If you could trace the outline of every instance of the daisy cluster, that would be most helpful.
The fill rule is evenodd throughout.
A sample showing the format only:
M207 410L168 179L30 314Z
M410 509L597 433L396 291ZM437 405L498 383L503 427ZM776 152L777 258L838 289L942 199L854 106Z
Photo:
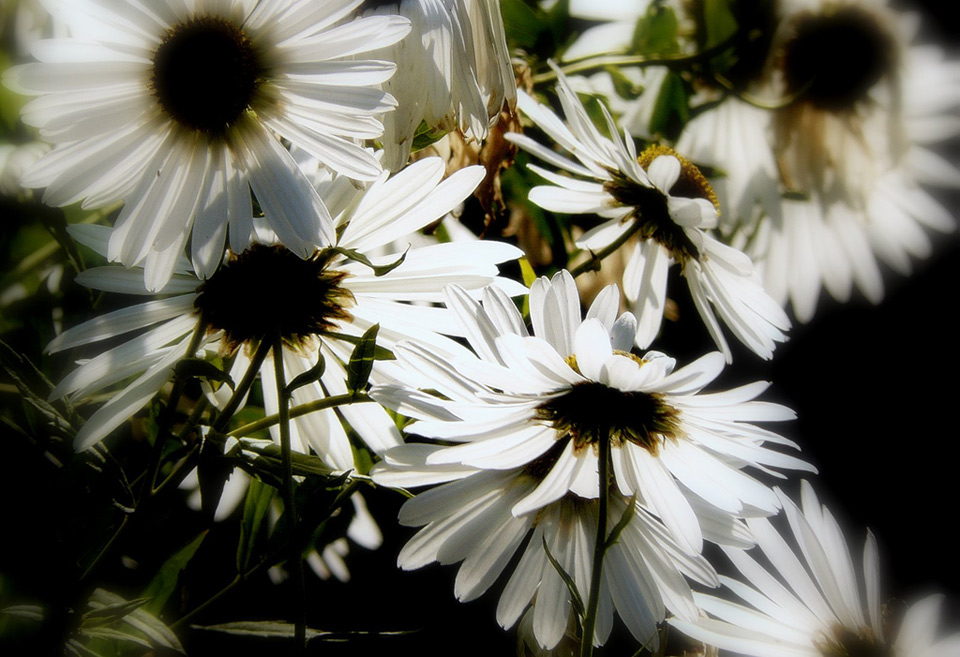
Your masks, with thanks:
M888 275L905 275L956 225L941 193L960 184L947 148L960 130L960 64L920 38L917 17L878 0L659 0L627 2L476 0L20 0L0 8L4 87L0 99L0 193L12 219L4 224L0 309L3 420L21 477L54 489L13 517L11 575L0 572L0 645L41 654L199 653L270 640L300 653L327 639L357 638L332 626L346 612L349 627L389 644L390 608L365 615L344 609L395 598L385 577L366 574L377 553L405 571L458 563L453 588L457 600L496 599L495 619L523 654L751 655L757 657L957 657L960 632L937 627L945 595L887 590L881 578L880 539L868 529L860 566L840 523L809 482L821 466L770 378L789 338L801 343L817 309L860 297L878 305ZM54 561L57 585L38 587L34 567ZM266 577L274 584L245 599L243 590ZM405 618L436 618L441 611L423 607Z

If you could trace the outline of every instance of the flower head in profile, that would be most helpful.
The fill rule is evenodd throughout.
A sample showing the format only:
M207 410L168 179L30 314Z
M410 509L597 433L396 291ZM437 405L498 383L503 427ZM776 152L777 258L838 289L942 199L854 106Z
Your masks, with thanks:
M516 87L498 1L490 0L455 0L451 2L436 0L396 0L392 2L376 2L376 12L382 14L396 13L409 19L412 25L411 36L376 53L380 57L397 63L397 73L382 85L398 102L397 109L385 116L383 142L385 167L395 169L407 162L417 129L424 123L431 128L446 131L457 130L464 135L478 141L486 137L488 128L495 123L506 105L513 106L516 99Z
M553 278L536 280L530 291L531 336L514 304L495 288L485 292L482 306L454 286L447 290L447 306L455 311L477 356L446 357L425 345L402 343L393 350L408 382L422 378L418 390L407 383L374 386L370 394L386 406L414 419L404 430L427 439L457 443L437 449L426 458L427 465L501 471L519 468L536 475L536 483L509 505L515 517L532 514L563 498L597 499L600 493L598 453L601 441L608 441L615 490L627 497L634 496L660 518L677 543L687 554L699 554L705 535L720 542L736 518L759 513L774 514L780 505L773 491L748 473L747 468L812 469L806 462L768 447L765 443L793 445L790 441L751 423L792 419L793 413L785 407L755 400L768 384L759 382L728 391L706 393L702 391L723 369L723 356L715 352L679 369L672 358L653 351L640 357L631 353L637 321L629 312L616 317L619 296L615 285L602 291L582 320L578 294L572 277L565 270Z
M443 180L443 162L436 158L420 160L391 177L385 173L364 193L337 177L321 190L325 198L334 199L331 187L342 188L335 206L341 233L336 248L321 249L305 260L278 245L257 243L239 254L230 254L212 277L201 281L182 257L175 274L163 289L164 297L112 312L65 331L47 347L52 352L118 337L139 330L144 332L82 364L61 381L52 395L79 399L133 376L138 376L92 415L78 433L76 447L81 450L96 443L148 402L171 376L174 364L185 356L192 335L203 329L197 352L233 356L233 373L239 380L261 342L283 341L285 374L290 380L324 361L326 367L318 381L293 390L292 404L347 392L345 367L355 342L367 329L379 323L378 345L391 345L401 338L423 340L442 350L457 350L459 345L439 334L458 331L451 312L428 305L442 300L441 288L453 279L477 294L488 284L499 284L510 294L521 294L526 288L498 276L497 263L518 257L519 249L500 242L452 242L381 254L382 248L448 214L473 191L485 173L481 167L466 168ZM400 440L392 420L375 403L350 404L338 410L377 453ZM351 447L337 414L331 409L312 415L301 439L320 454L342 451L346 463ZM89 269L78 276L79 282L96 290L147 295L139 270L108 266ZM108 228L78 225L76 237L99 253L105 253L110 236ZM273 368L263 367L264 399L268 414L277 411L276 385L271 385Z
M362 0L315 3L305 0L191 0L187 2L107 3L96 0L49 0L49 10L66 24L72 37L41 42L33 49L39 61L9 70L4 82L24 94L38 96L23 108L24 121L39 128L41 136L55 145L52 151L24 174L22 185L45 188L44 201L55 206L82 201L85 207L99 207L122 199L124 206L108 244L107 257L128 267L143 264L147 289L157 291L170 279L182 250L189 244L193 265L203 278L218 266L228 234L233 251L242 252L253 238L251 190L282 244L304 259L318 246L335 243L333 220L323 201L301 172L277 135L312 153L335 172L370 182L380 174L380 163L357 143L382 134L381 118L396 102L377 86L395 71L392 63L356 57L399 40L409 31L409 21L393 15L348 20Z
M789 303L799 321L811 320L823 289L840 302L849 299L855 286L870 301L878 303L884 292L881 262L903 274L909 274L913 259L927 257L933 249L929 229L943 233L955 229L955 220L925 186L958 187L960 172L930 148L958 134L954 113L960 105L960 64L945 58L941 47L914 44L917 17L891 9L885 0L790 0L779 3L769 23L765 50L752 53L752 75L734 79L735 94L704 88L704 97L723 100L699 115L686 126L676 145L693 158L725 172L719 179L728 191L730 211L720 226L725 233L750 243L749 250L771 295L784 305ZM762 109L737 98L738 93L773 101L776 109Z
M572 176L558 174L534 165L529 167L552 184L532 188L529 200L549 211L597 215L604 220L576 240L579 247L593 252L622 244L637 236L623 276L624 294L640 322L636 337L637 346L647 348L659 332L667 299L668 269L677 263L698 311L714 341L730 361L732 356L716 315L738 339L761 357L770 358L777 342L783 342L790 321L774 300L767 296L748 256L719 242L707 232L718 224L717 200L705 178L693 164L666 147L652 146L638 156L629 133L622 136L602 104L608 137L597 128L559 70L557 90L565 115L565 121L530 97L521 93L518 107L553 140L572 155L576 161L543 146L526 136L512 133L507 137L525 150Z
M747 522L771 568L762 566L744 550L723 549L748 583L721 576L724 584L742 603L703 594L695 594L697 603L707 615L694 620L670 619L671 625L690 636L731 653L756 657L782 656L787 657L950 657L960 651L960 632L947 637L937 636L936 629L942 595L925 597L907 609L897 631L889 633L881 606L879 560L876 540L869 530L863 553L863 577L862 586L842 532L831 511L821 505L811 485L802 481L801 508L778 490L796 548L787 543L788 534L778 532L766 518L752 518Z

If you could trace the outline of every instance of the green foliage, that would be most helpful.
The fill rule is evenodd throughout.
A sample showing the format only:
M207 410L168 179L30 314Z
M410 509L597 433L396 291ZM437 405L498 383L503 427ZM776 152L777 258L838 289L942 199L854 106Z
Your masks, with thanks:
M676 139L685 124L689 119L689 101L690 91L687 83L678 73L670 71L667 75L661 87L650 122L650 130L652 134L661 135L671 140Z
M379 329L379 324L375 324L366 330L351 354L347 369L347 389L351 391L361 391L366 387L372 370L376 351L376 340Z
M549 562L561 578L570 593L571 601L578 618L583 619L586 613L586 607L573 578L562 566L553 555L547 544L545 536L542 540L545 553Z
M208 534L208 530L204 530L164 562L143 592L141 596L146 601L142 608L150 614L159 617L167 601L175 590L181 573L187 566Z
M658 3L652 3L648 9L647 14L639 19L635 27L630 49L630 53L652 57L661 57L677 54L680 50L678 39L678 32L679 22L673 8L664 6Z
M249 484L244 503L236 557L237 573L245 573L253 563L256 556L260 554L265 543L267 524L267 515L276 495L276 489L253 477Z

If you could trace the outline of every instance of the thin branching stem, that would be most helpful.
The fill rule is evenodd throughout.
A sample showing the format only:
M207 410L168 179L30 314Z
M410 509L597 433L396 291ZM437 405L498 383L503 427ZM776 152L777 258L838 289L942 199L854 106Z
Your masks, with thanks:
M635 234L642 228L642 222L635 217L631 216L626 219L633 222L632 226L622 234L615 240L600 250L595 252L590 251L590 259L585 262L580 264L570 271L571 275L575 278L586 272L595 271L599 271L603 260L615 252L622 246Z
M603 562L607 547L607 523L609 496L609 476L610 444L609 429L601 424L598 428L599 446L599 494L598 525L592 566L590 590L583 624L581 642L580 657L591 657L593 653L593 640L595 632L599 603Z
M172 388L166 404L157 422L158 428L153 448L149 470L140 495L140 500L153 493L163 460L163 450L170 433L180 399L183 393L188 377L178 373L174 378ZM206 331L207 323L201 319L197 324L184 353L184 357L191 358L199 348Z
M699 52L691 54L656 57L637 55L620 55L606 54L598 56L594 55L579 59L572 60L563 66L558 67L563 74L573 74L601 70L609 66L623 67L628 66L644 67L655 66L662 66L670 68L682 67L712 58L729 47L738 37L739 32L734 32L731 36ZM551 81L558 77L556 69L551 70L532 76L533 83L538 84Z
M270 340L266 339L261 341L243 377L236 387L231 397L219 414L212 427L213 431L223 432L231 418L249 391L265 360L271 348L272 344Z
M287 518L286 529L291 538L288 563L299 604L296 612L294 637L297 651L303 651L306 647L306 591L301 551L295 538L297 525L297 514L294 493L291 446L290 418L289 409L290 393L287 388L284 368L282 340L278 332L273 341L273 357L279 409L279 427L281 447L282 473L282 490L284 509L284 514Z
M295 406L289 407L289 415L291 419L310 413L353 403L373 401L367 394L355 391L323 398ZM229 432L229 435L237 438L247 436L262 430L278 424L280 420L279 414L273 414L241 426Z

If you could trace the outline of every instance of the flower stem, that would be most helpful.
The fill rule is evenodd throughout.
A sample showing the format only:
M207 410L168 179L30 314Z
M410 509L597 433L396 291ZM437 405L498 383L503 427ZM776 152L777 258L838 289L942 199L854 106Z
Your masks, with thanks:
M288 408L289 418L292 419L309 413L348 404L373 401L369 396L361 392L354 391L335 396L327 397ZM273 414L241 426L231 431L228 435L236 437L243 437L278 424L280 420L280 414Z
M734 32L731 36L699 52L691 54L660 57L653 57L638 55L620 55L606 54L598 56L594 54L579 60L573 60L558 69L565 74L582 73L588 71L600 70L609 66L623 67L628 66L646 67L651 66L663 66L669 68L681 67L711 58L728 48L739 36L739 32ZM554 80L558 75L555 68L533 76L532 81L537 84Z
M283 349L281 337L277 334L273 342L273 356L279 408L279 424L281 444L282 478L284 514L287 518L286 529L291 538L288 562L299 603L295 621L295 645L298 652L306 651L306 593L302 557L298 543L295 539L296 534L297 514L295 503L292 466L289 403L290 395L286 385L283 361Z
M633 225L616 239L599 251L590 253L591 256L589 260L579 265L570 271L571 275L575 278L589 271L600 271L602 260L614 253L642 228L642 222L635 217L627 219L633 221Z
M265 339L260 342L247 370L227 403L221 411L211 429L222 433L232 416L246 395L253 383L271 348L272 344L270 340Z
M593 652L593 641L595 632L599 603L603 562L607 546L607 526L609 487L610 438L608 428L601 424L597 430L599 453L599 496L598 523L592 568L590 589L585 616L583 622L580 652L580 657L591 657Z

